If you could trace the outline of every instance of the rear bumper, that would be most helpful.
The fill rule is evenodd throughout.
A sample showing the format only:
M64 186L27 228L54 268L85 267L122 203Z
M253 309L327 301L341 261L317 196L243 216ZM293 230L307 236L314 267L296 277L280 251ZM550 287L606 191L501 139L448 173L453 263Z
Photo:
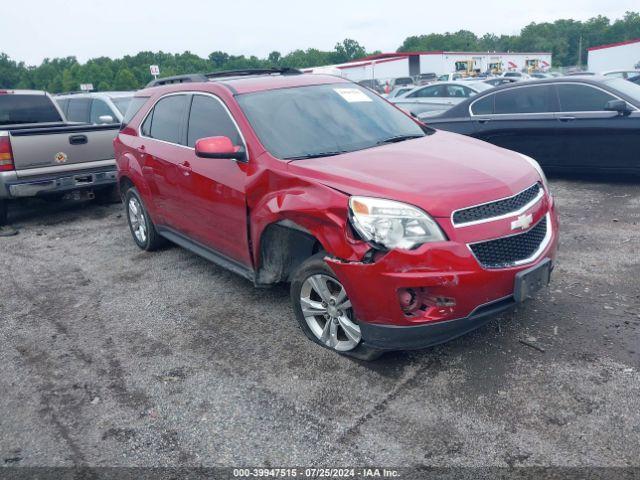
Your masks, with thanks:
M55 193L61 193L81 189L105 187L116 184L117 172L115 164L89 168L81 168L56 172L49 172L35 176L30 171L22 172L11 171L7 172L0 172L0 198L9 199L31 197Z

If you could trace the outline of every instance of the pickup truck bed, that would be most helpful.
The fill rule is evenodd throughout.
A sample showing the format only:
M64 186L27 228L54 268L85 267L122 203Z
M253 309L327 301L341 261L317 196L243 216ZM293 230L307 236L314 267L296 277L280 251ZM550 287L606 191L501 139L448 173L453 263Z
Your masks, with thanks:
M58 124L51 126L21 126L0 131L0 151L9 150L12 162L12 169L0 171L0 205L0 226L3 222L3 210L6 217L6 201L17 198L56 194L82 189L97 189L116 186L116 167L112 143L118 131L119 125L81 125Z

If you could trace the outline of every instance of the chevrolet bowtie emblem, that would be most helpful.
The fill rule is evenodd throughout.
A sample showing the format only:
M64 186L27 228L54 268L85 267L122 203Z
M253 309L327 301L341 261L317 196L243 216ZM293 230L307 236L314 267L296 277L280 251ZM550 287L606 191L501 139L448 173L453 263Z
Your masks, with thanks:
M533 218L532 214L527 214L525 215L521 215L515 220L511 222L511 230L515 230L520 229L525 230L529 228L533 222Z

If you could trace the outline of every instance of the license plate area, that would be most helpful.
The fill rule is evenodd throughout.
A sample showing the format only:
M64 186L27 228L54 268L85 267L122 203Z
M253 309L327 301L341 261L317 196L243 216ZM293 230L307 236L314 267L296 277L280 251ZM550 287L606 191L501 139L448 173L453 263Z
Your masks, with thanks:
M551 269L552 264L550 259L546 259L539 264L531 268L522 271L516 274L515 282L514 295L516 302L522 302L529 298L533 297L537 292L548 285L550 281Z

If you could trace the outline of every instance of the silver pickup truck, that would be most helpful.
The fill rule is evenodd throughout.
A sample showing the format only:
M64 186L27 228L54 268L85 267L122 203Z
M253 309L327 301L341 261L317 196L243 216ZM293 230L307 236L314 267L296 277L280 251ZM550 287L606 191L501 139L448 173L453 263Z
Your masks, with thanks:
M101 125L91 125L66 122L60 109L48 94L40 91L0 90L0 226L7 222L7 204L14 199L38 196L60 196L78 190L88 190L97 195L113 198L117 192L116 183L116 167L112 143L119 129L119 124Z

